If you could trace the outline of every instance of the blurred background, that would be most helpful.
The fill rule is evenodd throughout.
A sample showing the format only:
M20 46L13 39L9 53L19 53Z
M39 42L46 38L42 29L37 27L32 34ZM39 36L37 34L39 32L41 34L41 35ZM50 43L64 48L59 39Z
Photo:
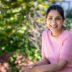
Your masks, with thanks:
M72 0L0 0L0 64L1 72L20 72L20 69L22 64L30 64L35 62L41 59L41 35L43 30L47 28L45 22L45 14L48 7L53 4L57 4L62 6L64 8L66 20L65 25L68 30L72 30Z

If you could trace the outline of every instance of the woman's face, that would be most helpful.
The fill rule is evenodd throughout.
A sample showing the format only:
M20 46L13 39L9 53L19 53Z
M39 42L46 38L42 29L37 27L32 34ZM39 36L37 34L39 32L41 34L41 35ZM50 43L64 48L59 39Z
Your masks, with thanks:
M62 28L64 21L62 17L57 10L51 10L48 14L46 21L48 29L52 32L57 32L62 30Z

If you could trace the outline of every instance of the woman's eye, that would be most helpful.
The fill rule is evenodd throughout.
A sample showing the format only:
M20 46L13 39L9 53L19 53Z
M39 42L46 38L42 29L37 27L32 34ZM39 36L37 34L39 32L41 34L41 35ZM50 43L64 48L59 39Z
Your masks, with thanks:
M61 18L56 18L56 20L61 20Z
M48 20L52 20L52 18L48 18Z
M51 21L54 20L61 20L61 18L59 17L52 19L54 18L50 17L47 19Z

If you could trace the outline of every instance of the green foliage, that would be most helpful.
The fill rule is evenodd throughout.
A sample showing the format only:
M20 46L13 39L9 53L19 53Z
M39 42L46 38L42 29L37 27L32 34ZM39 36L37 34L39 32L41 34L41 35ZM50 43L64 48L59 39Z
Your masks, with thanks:
M29 37L28 31L29 25L29 21L28 17L29 13L33 14L33 10L31 8L35 7L34 6L34 1L30 0L1 0L0 3L1 3L0 10L0 56L5 52L10 53L8 54L13 54L14 52L18 52L16 53L20 52L24 53L25 57L28 58L32 59L32 60L36 59L35 60L39 59L38 57L39 55L36 50L36 47L30 42ZM10 61L10 63L14 68L15 66L15 64L14 63L16 59L16 57L13 57L13 55L10 57L14 60Z
M5 52L12 53L20 50L21 51L23 52L26 57L33 56L32 60L33 59L36 59L39 54L37 56L37 53L36 48L31 42L29 39L29 33L28 33L30 22L29 24L30 20L28 17L30 13L33 17L34 13L34 10L33 10L35 6L34 3L34 1L32 0L13 0L15 1L11 0L1 0L0 3L1 3L0 12L0 55L1 55ZM36 7L37 11L40 7L40 5ZM42 4L42 6L46 7L47 6L46 4ZM40 3L43 1L38 0L38 3ZM33 53L35 53L36 51L36 54Z
M72 29L71 28L72 19L71 18L67 18L66 21L65 25L66 23L66 29L68 30Z
M66 17L68 18L72 18L72 9L68 10L67 11L66 13L67 13Z

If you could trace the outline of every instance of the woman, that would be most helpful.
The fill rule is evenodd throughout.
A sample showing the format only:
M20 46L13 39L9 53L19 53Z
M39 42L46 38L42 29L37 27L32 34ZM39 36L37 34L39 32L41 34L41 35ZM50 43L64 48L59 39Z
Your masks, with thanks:
M63 8L61 6L57 5L53 5L49 7L46 13L46 22L48 29L43 32L42 35L42 60L35 64L29 66L25 68L25 72L72 72L72 37L71 32L65 29L63 24L64 24L65 19L64 14Z

